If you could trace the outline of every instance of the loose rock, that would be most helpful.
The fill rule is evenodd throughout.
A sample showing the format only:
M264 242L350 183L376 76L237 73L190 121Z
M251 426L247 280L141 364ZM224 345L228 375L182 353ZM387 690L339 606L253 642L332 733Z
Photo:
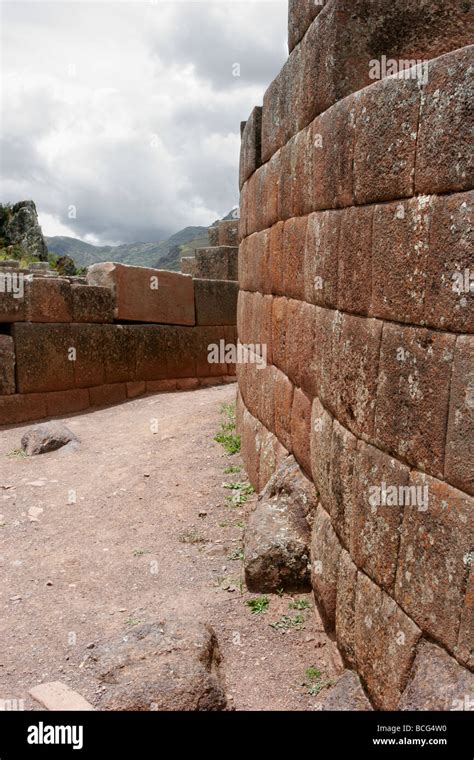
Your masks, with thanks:
M21 440L21 446L28 456L32 456L45 453L56 450L72 442L78 443L78 440L74 433L70 430L61 422L49 422L36 425L25 432Z

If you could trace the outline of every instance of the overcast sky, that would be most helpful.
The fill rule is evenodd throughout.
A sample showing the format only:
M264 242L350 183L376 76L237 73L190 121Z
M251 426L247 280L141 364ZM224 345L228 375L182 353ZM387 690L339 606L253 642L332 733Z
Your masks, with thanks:
M109 2L1 0L1 202L32 198L36 203L45 235L70 235L97 244L160 240L187 225L208 225L238 204L238 163L241 121L247 118L253 106L262 102L263 93L286 59L287 0L156 0Z

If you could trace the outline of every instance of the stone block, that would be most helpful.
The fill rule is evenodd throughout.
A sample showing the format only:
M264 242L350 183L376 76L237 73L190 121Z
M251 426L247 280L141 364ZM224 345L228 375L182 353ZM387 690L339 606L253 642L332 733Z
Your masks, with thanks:
M88 270L87 284L107 287L112 290L116 303L115 318L119 320L179 325L195 325L193 280L190 276L168 271L110 263L93 264Z
M218 240L218 245L222 247L237 247L239 244L238 227L239 229L239 220L237 217L236 219L221 221L218 226L219 235Z
M457 643L465 589L470 571L470 560L474 539L474 499L444 483L423 473L412 472L409 485L416 488L419 498L426 497L427 506L405 509L401 533L395 591L395 599L426 634L453 652Z
M286 296L290 298L303 299L304 295L304 268L305 246L307 223L307 217L296 217L290 219L284 223L282 244L283 262L284 266L283 277L283 286Z
M39 277L31 277L25 283L26 313L26 319L31 322L38 323L67 323L72 321L73 315L72 295L71 286L67 279L63 278L52 279Z
M331 502L331 482L330 478L333 419L327 410L325 410L318 398L315 398L312 405L311 432L310 442L311 472L313 481L323 507L328 510Z
M206 279L198 279L194 280L195 299L196 319L196 325L236 325L237 305L237 298L239 290L238 282L222 280Z
M288 327L287 323L288 303L288 299L284 298L274 298L272 306L272 349L273 361L276 366L286 374L288 374L287 351L287 335Z
M270 229L268 233L269 257L269 265L271 284L271 292L276 295L285 295L284 280L285 264L283 252L283 238L284 222L279 222Z
M474 496L474 406L473 399L474 377L474 336L458 336L456 341L450 391L449 413L446 445L444 474L446 479L456 487Z
M0 334L0 395L9 395L15 393L15 350L13 338L8 335Z
M304 257L304 294L305 300L318 305L330 308L337 308L338 253L340 227L342 212L336 211L315 212L309 216L308 221Z
M324 2L316 2L313 0L289 0L288 19L288 45L290 53L300 41L313 21L324 6Z
M130 399L138 397L146 393L146 381L132 381L125 384L126 386L127 398L131 398ZM197 380L196 383L197 386Z
M170 377L167 368L167 360L171 344L169 340L169 329L163 326L147 325L142 325L139 331L139 338L137 342L136 369L135 375L136 380L153 381L157 381Z
M139 327L127 325L104 325L102 329L103 331L103 342L105 373L105 384L119 383L136 380L136 368L137 360Z
M90 404L88 388L79 388L69 390L52 392L45 394L47 413L47 417L64 416L86 410Z
M311 395L316 395L314 370L312 365L314 353L314 347L316 320L315 307L310 304L290 299L288 303L287 312L287 334L286 345L287 373L292 382Z
M58 681L39 684L28 691L30 696L45 708L50 711L93 711L94 707L79 694L65 684Z
M211 357L208 346L218 344L222 334L222 328L204 327L194 328L181 326L177 327L169 326L167 330L168 355L166 360L168 377L172 378L205 377L226 374L226 364L215 364L211 362Z
M355 102L350 97L336 103L314 120L311 124L310 148L312 153L312 204L311 211L344 207L353 205L354 197L354 155L356 112Z
M342 549L339 556L339 562L337 578L336 613L335 623L337 644L345 662L352 668L356 668L355 653L355 602L357 579L357 569L348 552Z
M35 393L31 394L20 394L0 396L0 425L13 425L44 418L48 416L46 401L46 394L42 393Z
M241 190L246 180L258 169L261 164L261 155L262 107L255 107L252 111L250 116L244 127L241 139L240 164L239 177L239 186Z
M15 271L11 270L7 271L2 268L0 270L0 323L10 323L20 321L25 321L27 318L27 310L26 289L27 283L23 272Z
M238 280L238 246L219 246L215 247L195 249L195 265L193 274L194 278L220 280Z
M353 670L346 670L342 676L337 681L335 685L325 692L320 703L322 711L335 711L339 712L344 711L372 711L373 709L363 689L359 678Z
M71 287L72 305L72 321L76 323L112 323L114 318L115 304L112 292L109 288L83 285L75 285Z
M418 508L417 494L407 488L409 482L410 472L409 468L390 456L363 441L359 441L354 466L351 525L350 536L350 553L357 566L389 593L393 595L399 547L401 526L403 515L406 510Z
M126 400L127 396L125 383L114 383L90 388L89 393L91 406L98 407L118 404Z
M472 74L473 45L471 45L431 60L428 64L428 80L423 89L416 157L416 193L441 193L471 190L474 177L474 163L470 127L474 89Z
M335 405L337 410L337 416L341 423L359 437L365 435L369 437L373 435L378 369L382 331L382 321L344 314L342 318L341 332L333 344L333 359L331 373L331 380L334 390Z
M442 477L444 468L444 453L448 411L450 380L456 336L420 328L404 327L384 322L378 380L374 437L380 447L437 477Z
M474 192L434 197L429 240L429 253L426 263L426 287L424 303L424 322L428 325L446 330L474 333L474 254L472 229L474 225L473 212Z
M70 329L71 339L70 344L75 350L75 361L73 362L74 382L76 388L85 388L93 386L103 385L106 381L105 366L107 344L105 337L106 328L109 332L114 328L96 324L71 324Z
M353 434L334 420L331 440L324 446L330 445L329 451L321 452L321 456L328 456L327 472L329 473L329 478L326 495L328 499L327 508L337 535L344 546L349 548L351 544L351 537L353 521L353 511L354 491L356 487L354 480L354 471L356 455L357 440Z
M398 710L407 711L443 711L472 710L472 696L474 692L474 674L468 671L462 667L442 649L428 641L423 641L419 644L410 681L398 705Z
M312 529L311 548L311 577L313 590L315 598L324 620L329 628L333 629L335 624L338 573L339 561L342 548L333 529L330 517L320 504L317 509Z
M430 224L433 214L433 197L421 196L410 200L376 206L373 219L372 280L372 300L371 311L372 315L384 319L417 324L423 323L426 282L428 263L431 257L429 249L429 234Z
M74 387L74 363L71 352L72 342L70 325L64 324L47 324L15 323L12 328L12 334L15 343L16 361L17 391L22 394L43 392L59 390L67 390Z
M192 277L196 276L197 264L196 258L193 256L191 257L182 257L180 264L181 273L191 275Z
M337 259L337 290L332 282L333 272L328 270L330 288L329 292L337 291L337 307L343 311L367 315L370 309L371 301L372 267L372 229L375 206L362 207L355 207L344 209L340 214L340 229L337 255L331 251L331 259Z
M355 615L355 654L358 672L375 708L379 710L395 710L407 683L414 658L416 647L422 633L415 624L390 597L364 574L359 571L357 581Z
M311 472L310 438L311 432L311 418L312 402L310 397L299 388L295 388L294 392L291 419L291 449L295 457L306 473L310 476Z
M418 123L420 96L420 83L415 79L389 77L373 84L356 96L356 134L354 152L354 197L357 205L393 200L399 198L408 197L414 194L416 142Z

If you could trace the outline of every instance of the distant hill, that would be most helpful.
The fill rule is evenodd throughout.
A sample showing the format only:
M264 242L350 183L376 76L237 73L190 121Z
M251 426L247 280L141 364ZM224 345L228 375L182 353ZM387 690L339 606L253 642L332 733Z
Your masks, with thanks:
M57 255L67 255L73 259L77 267L86 267L92 264L107 261L143 266L156 267L162 259L167 257L171 250L178 245L187 250L204 245L207 241L207 227L187 227L173 235L168 240L156 242L123 244L118 246L95 246L81 241L75 238L58 236L46 238L49 251Z

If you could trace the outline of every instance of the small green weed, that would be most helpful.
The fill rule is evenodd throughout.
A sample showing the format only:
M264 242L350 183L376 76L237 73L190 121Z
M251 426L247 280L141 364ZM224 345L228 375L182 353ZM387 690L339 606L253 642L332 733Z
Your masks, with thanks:
M290 609L295 609L302 610L310 608L311 605L309 601L304 599L297 599L289 602L289 605L288 605Z
M263 596L247 600L245 603L251 610L252 614L259 614L264 613L267 611L269 604L269 600L267 596Z

